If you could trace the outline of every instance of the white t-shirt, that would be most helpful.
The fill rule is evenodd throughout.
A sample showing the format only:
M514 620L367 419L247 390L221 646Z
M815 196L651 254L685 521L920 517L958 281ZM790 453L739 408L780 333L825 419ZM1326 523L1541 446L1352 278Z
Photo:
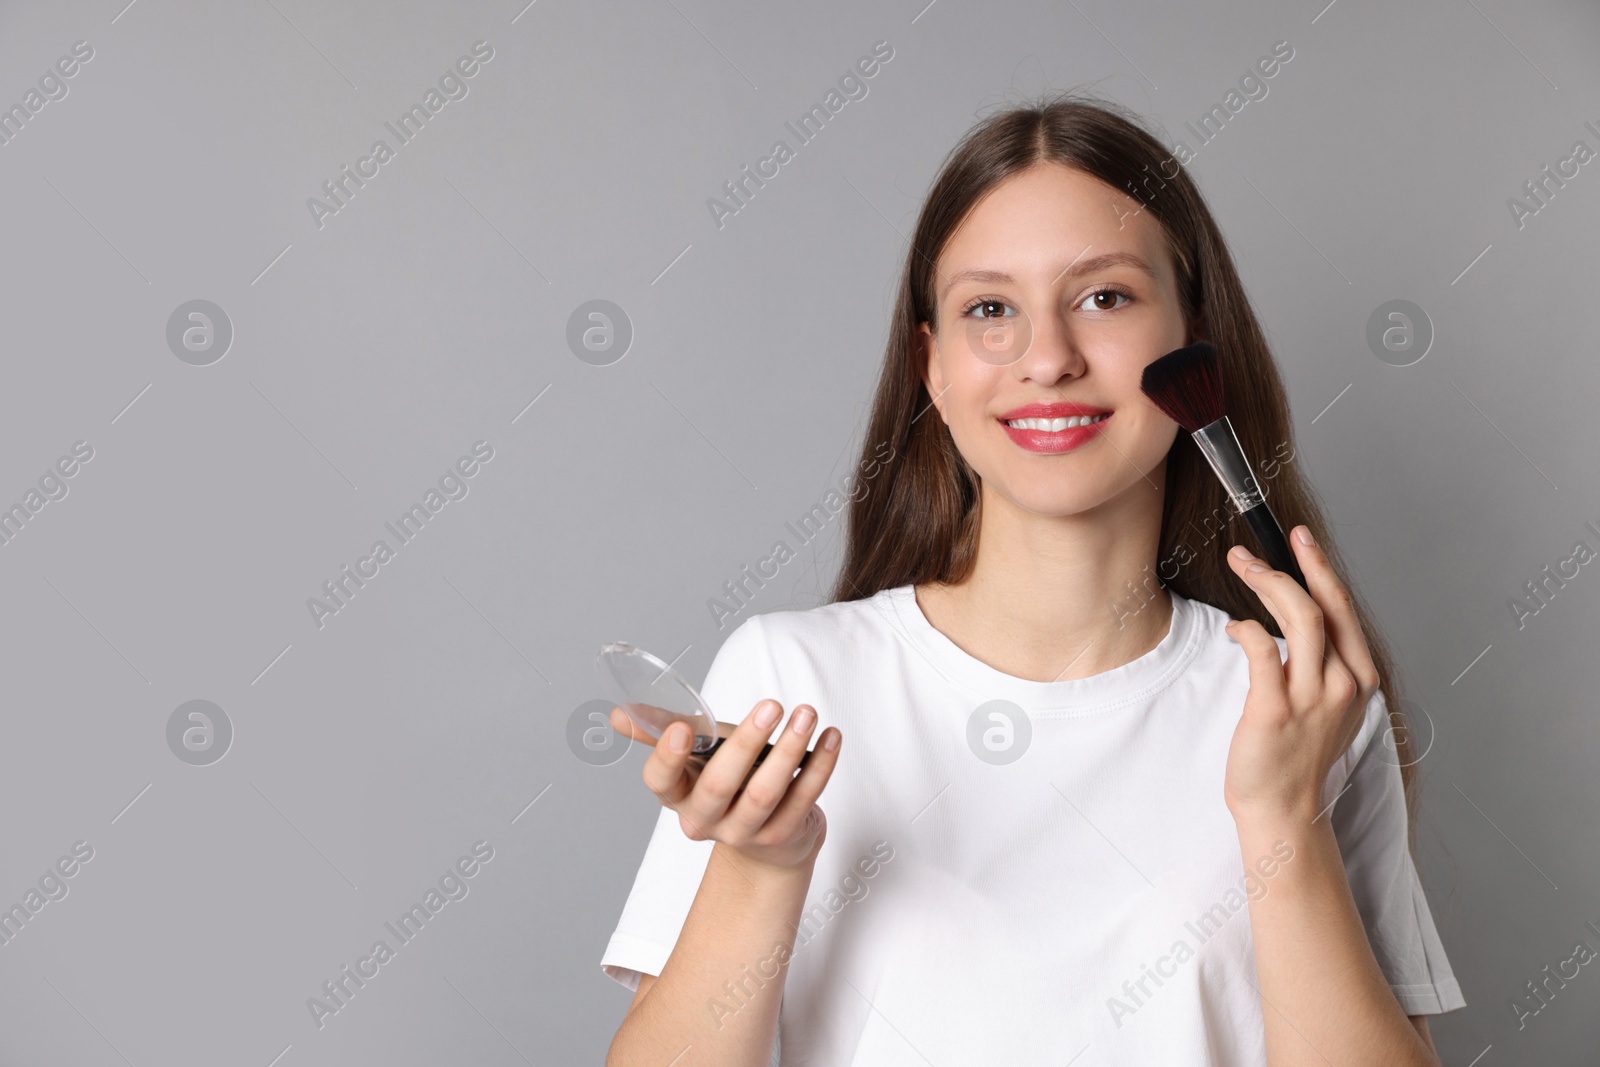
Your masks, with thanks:
M1223 794L1225 759L1248 692L1248 657L1224 632L1225 611L1171 590L1172 625L1157 647L1127 664L1087 678L1043 683L1007 675L963 651L925 619L908 584L858 601L751 616L730 634L714 659L701 693L719 719L741 721L762 698L809 705L844 734L841 758L819 802L828 820L783 989L779 1034L783 1067L888 1067L951 1064L1265 1066L1266 1060L1247 896L1270 891L1285 854L1244 858ZM1407 848L1402 780L1381 692L1323 787L1349 883L1379 966L1407 1014L1437 1014L1465 1006ZM679 935L714 845L683 836L676 814L664 807L619 921L600 962L605 973L632 990L643 972L658 976ZM734 975L722 1010L740 1007L737 985L773 976L781 964L763 953Z

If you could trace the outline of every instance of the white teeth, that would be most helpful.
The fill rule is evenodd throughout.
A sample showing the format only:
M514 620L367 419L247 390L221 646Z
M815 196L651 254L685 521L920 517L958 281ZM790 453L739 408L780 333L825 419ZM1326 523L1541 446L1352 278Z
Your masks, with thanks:
M1066 418L1045 419L1041 418L1030 418L1006 420L1006 425L1020 429L1042 430L1053 432L1103 421L1110 413L1091 416L1077 416Z

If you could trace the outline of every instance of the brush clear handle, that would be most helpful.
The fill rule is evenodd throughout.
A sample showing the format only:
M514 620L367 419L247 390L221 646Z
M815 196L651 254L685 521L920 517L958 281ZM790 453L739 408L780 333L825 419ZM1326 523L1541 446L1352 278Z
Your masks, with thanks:
M1280 524L1268 506L1228 417L1224 416L1193 433L1193 438L1228 493L1235 507L1249 524L1264 558L1272 568L1288 574L1309 591L1306 582Z
M1237 511L1245 513L1265 503L1265 495L1260 489L1228 417L1224 416L1192 433L1193 438L1228 493Z

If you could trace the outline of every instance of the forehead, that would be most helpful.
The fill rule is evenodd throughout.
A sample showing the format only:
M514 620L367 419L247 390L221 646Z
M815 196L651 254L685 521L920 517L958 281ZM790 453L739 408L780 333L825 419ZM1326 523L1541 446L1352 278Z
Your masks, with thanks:
M1000 182L976 203L947 242L939 258L934 292L941 294L948 279L957 271L986 270L1005 272L1024 283L1033 280L1050 282L1079 257L1084 261L1112 252L1127 252L1138 256L1154 269L1156 282L1168 286L1173 284L1173 267L1160 222L1134 197L1072 167L1051 163L1033 166Z

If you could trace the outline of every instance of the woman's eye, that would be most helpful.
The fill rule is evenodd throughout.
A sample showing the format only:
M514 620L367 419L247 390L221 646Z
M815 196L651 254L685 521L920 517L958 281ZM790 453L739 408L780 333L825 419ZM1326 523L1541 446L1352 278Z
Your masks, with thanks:
M992 309L1005 309L1009 306L999 300L981 299L972 302L964 308L962 313L964 317L981 308L983 312L978 318L987 318L994 317L987 313Z
M1114 289L1102 289L1090 294L1079 307L1081 308L1093 302L1094 306L1085 310L1093 310L1108 311L1118 309L1121 305L1114 303L1116 298L1131 299L1126 294Z

